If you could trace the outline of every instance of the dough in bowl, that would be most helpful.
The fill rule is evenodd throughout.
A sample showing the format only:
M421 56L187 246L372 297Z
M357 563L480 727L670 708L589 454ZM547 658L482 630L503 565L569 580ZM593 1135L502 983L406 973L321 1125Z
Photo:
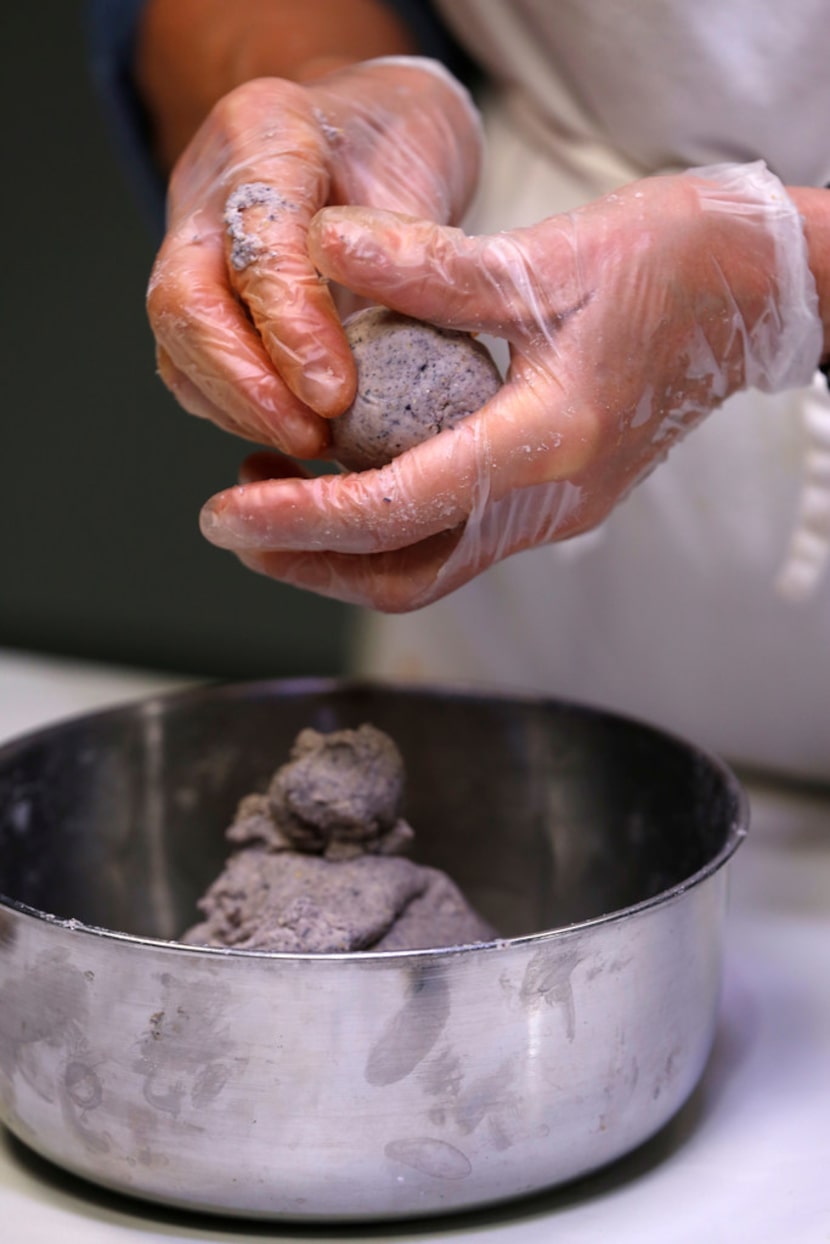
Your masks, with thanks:
M308 727L297 736L288 761L277 769L266 792L250 794L242 799L226 836L234 848L222 871L197 903L204 919L184 933L181 940L194 945L296 953L328 953L435 948L491 940L496 934L444 872L405 857L414 833L400 813L405 773L402 756L389 735L367 724L324 734Z

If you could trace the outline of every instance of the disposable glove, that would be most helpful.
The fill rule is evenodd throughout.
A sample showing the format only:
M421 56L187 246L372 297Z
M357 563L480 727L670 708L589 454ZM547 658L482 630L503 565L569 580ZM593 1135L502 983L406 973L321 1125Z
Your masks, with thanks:
M460 425L409 451L382 470L311 480L297 478L299 469L268 454L247 463L243 485L215 496L203 510L202 529L212 542L237 552L248 566L286 582L389 612L418 608L456 588L494 562L521 550L595 528L681 437L736 390L752 386L771 392L808 383L821 352L822 331L801 219L778 180L758 163L746 166L719 166L642 180L577 211L513 232L478 238L422 221L357 209L321 211L308 234L312 259L328 277L398 310L442 325L506 337L512 354L507 382L492 400Z
M308 257L305 234L316 211L327 204L362 204L411 213L443 223L459 220L477 180L481 141L479 117L462 87L437 63L419 58L391 57L365 62L304 85L277 79L257 79L234 90L216 106L174 169L169 189L167 234L154 266L148 294L148 313L157 341L158 372L185 409L242 436L305 458L324 453L328 438L326 418L343 411L353 399L356 382L354 365L329 288Z

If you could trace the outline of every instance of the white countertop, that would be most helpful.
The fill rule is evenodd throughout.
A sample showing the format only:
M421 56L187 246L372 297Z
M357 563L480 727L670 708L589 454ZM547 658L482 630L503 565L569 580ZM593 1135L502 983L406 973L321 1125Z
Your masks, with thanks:
M782 791L750 783L753 820L750 835L733 862L722 1012L714 1051L700 1086L689 1103L659 1136L611 1168L575 1185L511 1206L405 1227L300 1227L220 1221L159 1209L100 1191L38 1160L0 1127L0 1234L12 1244L131 1244L165 1241L271 1241L463 1240L471 1244L789 1244L830 1243L830 791ZM187 680L0 651L0 740L60 717L181 685Z

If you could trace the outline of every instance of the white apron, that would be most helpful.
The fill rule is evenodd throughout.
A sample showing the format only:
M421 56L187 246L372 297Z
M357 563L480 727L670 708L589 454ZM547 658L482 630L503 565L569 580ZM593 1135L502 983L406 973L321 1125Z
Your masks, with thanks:
M828 402L818 393L810 458L802 391L769 397L752 392L731 398L611 515L599 532L514 556L437 604L408 615L365 617L356 662L362 673L393 678L473 681L589 701L650 719L742 763L802 776L830 779L830 575L820 572L827 544L815 530L827 525L830 459ZM643 174L702 164L762 157L788 185L830 183L830 2L824 0L573 0L445 0L445 18L500 83L484 104L489 154L480 192L466 227L476 233L521 226L579 205ZM780 578L805 499L809 512L798 542L808 561L802 600L780 590ZM804 473L806 459L825 486L805 491ZM787 582L800 582L790 560Z

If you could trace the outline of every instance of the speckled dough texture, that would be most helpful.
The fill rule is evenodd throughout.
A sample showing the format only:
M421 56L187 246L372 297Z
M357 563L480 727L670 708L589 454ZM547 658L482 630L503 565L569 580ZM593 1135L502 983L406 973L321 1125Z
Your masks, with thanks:
M355 358L358 375L358 393L350 409L330 423L335 460L348 470L362 470L385 465L401 453L476 411L495 394L501 384L500 373L486 347L467 334L438 328L377 306L359 312L346 321L345 330Z
M226 836L236 849L198 905L205 918L180 939L189 944L296 953L325 953L367 950L402 950L468 944L492 939L496 932L471 908L453 882L441 871L418 864L399 854L411 844L413 832L400 814L404 784L404 764L398 748L388 736L369 724L324 735L310 728L298 734L288 762L276 771L266 793L244 796Z

